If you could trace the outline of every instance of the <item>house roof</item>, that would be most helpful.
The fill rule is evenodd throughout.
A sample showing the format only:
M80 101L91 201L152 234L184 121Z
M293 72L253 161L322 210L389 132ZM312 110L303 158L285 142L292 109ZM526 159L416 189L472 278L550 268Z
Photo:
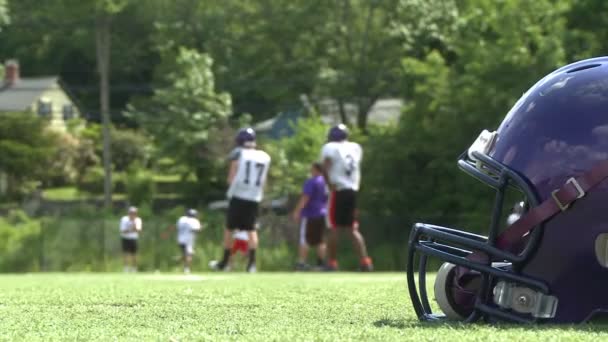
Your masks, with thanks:
M294 132L293 123L305 113L301 109L282 112L272 118L260 122L254 125L254 129L259 133L265 134L272 138L277 139L286 136L291 136ZM368 115L368 121L370 124L383 125L390 125L395 123L399 120L403 107L403 100L396 98L385 98L378 99L370 109ZM334 125L341 122L338 103L335 99L328 99L319 100L317 104L321 113L320 119L327 125ZM355 123L357 118L357 105L350 103L345 103L344 107L346 115L351 123Z
M14 85L6 87L0 87L0 111L21 111L25 110L35 102L40 97L42 93L55 85L58 81L58 76L52 76L50 77L44 77L22 78Z

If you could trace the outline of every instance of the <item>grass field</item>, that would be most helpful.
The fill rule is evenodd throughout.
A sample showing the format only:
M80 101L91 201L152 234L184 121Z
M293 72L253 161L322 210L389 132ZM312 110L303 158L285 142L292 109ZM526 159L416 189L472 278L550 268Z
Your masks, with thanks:
M527 341L531 340L548 341L608 340L608 327L592 325L557 327L541 326L499 326L448 324L420 324L414 315L406 291L405 274L393 273L360 274L350 273L318 274L261 273L252 275L235 273L231 274L202 274L186 276L174 274L41 274L0 276L0 340L152 340L175 341L210 340L305 341L460 341L464 340L487 341Z

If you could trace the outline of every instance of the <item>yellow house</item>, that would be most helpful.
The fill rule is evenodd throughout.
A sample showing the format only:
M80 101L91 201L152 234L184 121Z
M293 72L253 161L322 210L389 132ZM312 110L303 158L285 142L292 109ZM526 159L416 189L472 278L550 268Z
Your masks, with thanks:
M34 77L20 78L19 64L15 61L8 61L5 65L5 76L3 84L0 87L0 112L30 112L48 119L51 128L61 131L66 131L67 127L67 123L70 119L81 117L81 113L73 100L60 81L58 76L42 77Z

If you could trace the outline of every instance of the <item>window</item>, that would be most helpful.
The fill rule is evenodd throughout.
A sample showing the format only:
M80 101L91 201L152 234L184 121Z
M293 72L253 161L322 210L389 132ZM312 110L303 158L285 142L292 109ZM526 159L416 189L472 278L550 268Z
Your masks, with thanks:
M44 98L42 98L38 100L38 105L37 112L39 116L44 117L50 118L52 113L52 102L48 99Z
M64 104L62 110L63 116L63 120L68 121L74 118L74 108L72 104Z

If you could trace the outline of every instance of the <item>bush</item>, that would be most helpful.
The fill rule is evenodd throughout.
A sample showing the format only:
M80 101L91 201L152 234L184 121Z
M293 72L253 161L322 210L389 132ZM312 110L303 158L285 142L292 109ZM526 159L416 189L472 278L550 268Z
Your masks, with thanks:
M116 171L126 171L132 164L147 165L151 154L151 141L144 135L134 130L125 130L113 129L111 135L111 140L112 162Z
M321 148L325 142L328 126L320 120L318 116L314 115L307 118L299 119L297 122L293 123L296 133L292 136L273 141L269 140L265 141L261 144L261 148L268 152L271 156L272 160L269 175L267 191L268 195L272 197L276 197L289 194L299 194L304 180L308 177L311 163L319 160L320 152Z
M103 168L99 166L96 166L89 169L81 178L81 181L77 185L78 190L94 194L98 194L103 193L104 189L104 176L105 174Z
M153 173L141 167L136 163L131 166L127 172L125 185L128 199L131 204L138 205L146 203L152 203L154 196L156 193L156 185L153 177Z
M40 269L39 265L40 237L40 221L34 220L28 217L23 211L17 210L11 210L5 219L0 216L0 256L0 271L6 272L23 271L35 271Z

